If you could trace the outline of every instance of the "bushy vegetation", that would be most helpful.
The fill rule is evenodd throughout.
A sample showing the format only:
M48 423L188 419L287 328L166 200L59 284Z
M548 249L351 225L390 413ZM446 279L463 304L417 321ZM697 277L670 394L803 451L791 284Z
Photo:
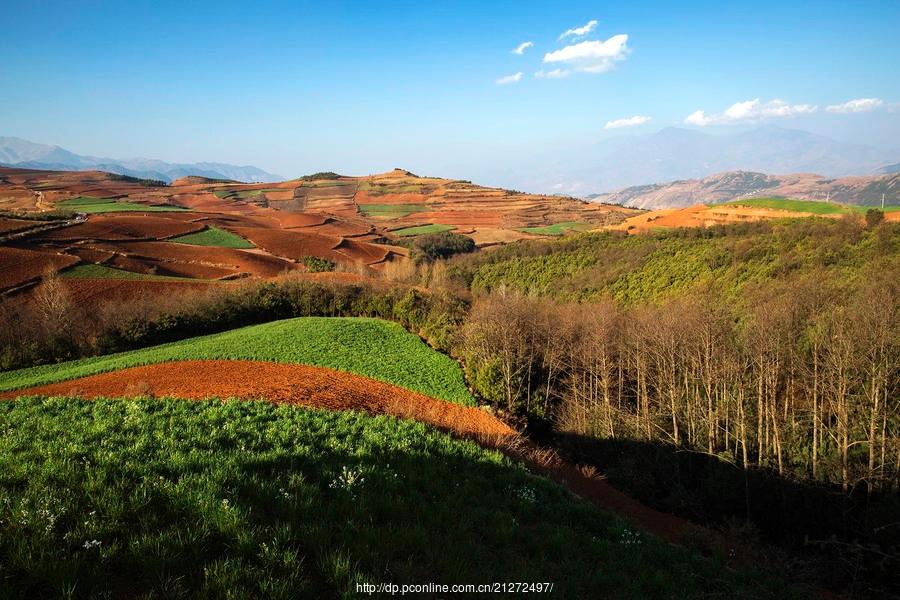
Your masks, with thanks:
M170 184L167 181L154 179L140 178L126 175L122 175L113 173L109 173L110 180L121 181L132 183L136 183L146 187L166 187Z
M498 453L450 437L413 422L349 413L331 413L258 402L50 399L34 398L0 402L0 585L7 597L255 597L278 598L354 596L357 583L451 583L505 581L554 582L554 592L564 597L667 597L676 589L679 597L783 597L799 595L781 581L748 571L728 572L719 562L705 560L636 532L631 526L513 464Z
M304 364L325 367L362 375L449 401L470 405L475 404L465 384L459 365L449 357L435 351L397 324L370 318L325 318L307 317L246 327L208 336L189 339L144 349L13 371L0 372L0 391L13 390L137 366L181 360L249 360Z
M314 256L305 256L302 261L308 272L312 272L316 273L321 272L332 272L336 270L337 265L334 261L327 259Z
M742 289L759 283L817 272L837 282L849 282L859 277L863 267L882 256L897 252L900 228L894 225L867 230L859 218L851 216L837 222L821 219L797 219L774 223L758 223L702 229L676 229L651 235L630 236L620 233L586 233L554 241L522 242L455 261L449 272L477 292L487 292L502 287L561 299L584 300L608 298L625 304L656 302L714 282L720 292L735 299Z
M255 246L247 240L235 234L217 227L210 226L202 231L173 238L169 241L192 245L221 247L237 249L245 249L254 248Z
M299 177L298 180L303 181L334 180L339 179L343 177L343 176L334 172L317 172L315 173Z
M78 212L93 214L112 212L165 212L184 211L189 209L168 204L160 205L143 204L125 201L120 201L109 198L80 197L59 202L55 206Z
M33 221L65 221L75 218L75 211L71 210L61 210L57 209L52 211L32 212L27 213L12 211L0 210L0 218L19 219Z
M446 259L457 254L464 254L473 252L476 248L474 240L467 236L447 231L443 232L419 235L408 239L403 239L398 242L412 251L412 257L417 263L426 262L431 262L442 259Z
M366 316L393 320L427 340L434 348L449 351L466 310L465 301L445 293L426 293L402 288L376 288L362 285L336 286L291 279L275 282L253 282L209 286L208 291L190 290L175 295L171 289L162 294L124 303L114 300L98 302L88 306L74 304L57 280L51 276L41 284L32 299L6 299L0 303L0 369L11 369L150 346L258 323L303 316Z
M452 230L456 228L450 225L434 224L417 226L399 229L391 231L392 234L401 237L415 236L420 235L438 233Z

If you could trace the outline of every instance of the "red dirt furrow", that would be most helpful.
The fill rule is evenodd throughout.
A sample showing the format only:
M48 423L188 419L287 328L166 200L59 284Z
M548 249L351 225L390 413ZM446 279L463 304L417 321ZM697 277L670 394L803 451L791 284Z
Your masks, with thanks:
M130 214L116 215L91 215L86 222L50 231L41 235L41 239L52 240L105 240L116 241L134 239L157 239L177 236L200 231L205 227L201 224L191 223L154 215Z
M601 479L591 476L522 438L511 428L485 410L454 404L361 376L318 367L253 361L199 360L166 363L137 367L11 392L0 393L0 398L10 399L23 395L76 395L87 398L104 397L125 397L151 394L156 397L176 397L192 399L223 398L257 399L332 410L356 410L417 420L463 437L474 439L485 446L501 450L511 457L524 463L533 471L556 481L577 494L604 508L614 510L656 535L671 542L680 542L687 532L703 530L682 519L647 507L617 490Z
M49 270L56 271L76 263L79 259L75 257L57 253L39 251L10 247L0 247L0 289L15 287L41 277Z

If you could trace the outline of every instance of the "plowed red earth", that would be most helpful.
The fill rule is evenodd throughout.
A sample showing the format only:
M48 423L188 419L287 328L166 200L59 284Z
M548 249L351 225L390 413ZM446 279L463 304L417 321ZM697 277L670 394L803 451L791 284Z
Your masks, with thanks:
M100 279L61 279L72 301L83 305L89 302L94 305L105 303L114 304L144 299L155 301L162 297L169 299L173 298L179 298L188 293L209 291L214 284L205 282L148 280Z
M340 262L345 262L345 257L332 250L342 239L334 236L325 236L312 233L305 233L300 230L277 230L257 228L229 227L229 230L249 240L255 245L275 255L301 261L304 257L313 256Z
M260 253L228 248L196 246L171 242L123 242L91 245L95 248L124 254L134 259L146 258L165 263L174 262L223 268L232 272L243 272L262 277L274 277L286 272L300 268L297 264L286 260Z
M618 512L655 534L670 541L679 541L689 531L697 528L682 519L649 508L623 494L602 480L588 475L532 444L522 440L514 430L484 410L446 402L368 378L329 369L295 364L223 360L219 361L183 361L136 367L18 391L0 393L0 398L10 399L22 395L77 395L88 398L145 395L177 397L193 399L220 398L260 399L332 410L356 410L417 420L464 437L472 438L487 446L501 449L512 457L525 463L529 468L554 480L598 505Z
M42 252L10 247L0 247L0 289L11 288L39 278L48 270L58 271L60 269L78 262L76 257L47 252Z
M199 231L203 229L203 224L184 222L168 218L146 215L132 215L103 215L91 216L87 222L50 231L42 235L42 239L53 240L103 240L158 239L182 235Z
M30 228L40 224L40 222L15 219L0 218L0 234L12 232Z

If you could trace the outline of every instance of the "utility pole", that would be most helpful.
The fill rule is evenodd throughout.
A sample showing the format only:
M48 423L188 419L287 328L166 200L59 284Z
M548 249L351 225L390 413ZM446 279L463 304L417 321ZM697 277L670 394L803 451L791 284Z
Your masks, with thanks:
M881 206L882 212L884 211L885 203L885 193L882 194L882 199Z

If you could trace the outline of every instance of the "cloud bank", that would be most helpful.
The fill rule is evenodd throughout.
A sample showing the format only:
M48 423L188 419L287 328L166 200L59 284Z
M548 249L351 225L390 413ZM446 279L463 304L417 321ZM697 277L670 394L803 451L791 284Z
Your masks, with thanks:
M862 98L851 100L841 104L831 105L827 106L825 110L831 113L845 114L867 112L878 108L884 104L882 100L878 98Z
M631 117L609 121L605 124L604 129L612 129L636 126L644 124L651 121L652 117L647 116L636 115Z
M596 74L607 72L613 68L615 63L626 58L628 51L627 43L629 35L623 34L615 35L604 41L595 40L579 42L545 54L543 64L560 64L562 70L572 72L580 72Z
M567 37L581 37L589 33L595 29L598 24L598 20L592 20L580 27L569 29L561 34L558 39L561 40Z
M517 55L521 55L529 48L534 46L533 41L527 41L520 44L514 49L510 52Z
M702 110L697 110L685 118L685 123L698 126L723 125L750 122L773 118L781 118L814 113L818 110L817 106L806 104L791 105L781 100L775 99L763 104L758 97L757 99L737 102L721 113L708 115Z
M522 78L523 74L522 72L517 72L517 73L505 76L499 78L494 82L498 85L506 85L519 82Z

